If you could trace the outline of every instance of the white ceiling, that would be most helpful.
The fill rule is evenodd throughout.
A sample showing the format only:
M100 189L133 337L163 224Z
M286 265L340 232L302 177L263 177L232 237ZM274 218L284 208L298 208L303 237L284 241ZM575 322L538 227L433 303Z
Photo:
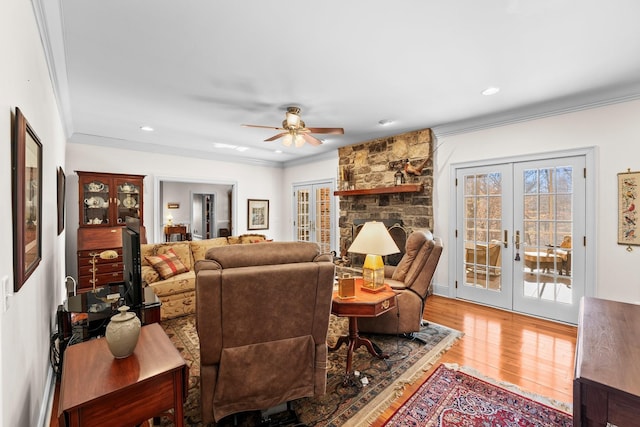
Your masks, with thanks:
M433 128L437 136L640 97L640 2L636 0L403 0L299 1L113 0L33 0L69 141L208 158L288 165L334 151L338 147L416 129ZM244 123L279 127L287 105L300 105L307 127L344 127L344 136L327 136L321 147L286 148L279 142L262 142L276 131L240 127ZM480 93L489 86L500 87L500 93L488 97ZM214 147L214 142L249 148L245 151ZM154 133L139 130L143 124L155 128ZM394 120L392 125L381 127L379 120Z

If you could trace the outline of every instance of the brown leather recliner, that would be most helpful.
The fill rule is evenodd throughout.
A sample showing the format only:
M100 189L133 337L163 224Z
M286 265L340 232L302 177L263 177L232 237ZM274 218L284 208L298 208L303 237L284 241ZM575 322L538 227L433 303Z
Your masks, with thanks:
M359 332L390 334L409 334L420 330L424 306L433 276L443 249L441 238L434 238L431 232L415 231L409 235L406 244L406 252L397 266L385 266L385 281L397 294L396 306L391 310L375 318L358 318Z
M327 366L327 337L334 279L334 266L331 255L320 255L318 244L307 242L272 242L209 248L204 259L196 263L196 317L201 359L201 410L203 423L213 423L228 415L245 411L266 409L294 399L310 396L319 396L325 393Z

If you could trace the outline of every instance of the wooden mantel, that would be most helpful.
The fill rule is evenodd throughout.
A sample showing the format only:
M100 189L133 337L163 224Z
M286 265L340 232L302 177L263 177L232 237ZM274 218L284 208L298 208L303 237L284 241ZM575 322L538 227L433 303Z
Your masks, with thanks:
M416 184L404 184L395 186L363 189L346 190L334 191L334 196L349 196L368 195L383 194L406 193L423 192L423 186L420 182Z

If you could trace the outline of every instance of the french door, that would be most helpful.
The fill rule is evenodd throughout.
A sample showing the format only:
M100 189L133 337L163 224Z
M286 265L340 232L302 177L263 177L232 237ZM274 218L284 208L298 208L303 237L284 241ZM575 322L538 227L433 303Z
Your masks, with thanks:
M456 268L456 297L523 313L570 323L577 323L579 301L585 291L585 240L586 232L585 215L586 203L585 156L566 157L456 169L457 244L456 256L459 261Z
M319 244L321 252L326 253L330 252L334 246L335 239L333 221L335 211L333 194L334 188L332 181L324 181L315 183L299 184L293 186L294 208L294 228L293 232L295 240L315 242Z

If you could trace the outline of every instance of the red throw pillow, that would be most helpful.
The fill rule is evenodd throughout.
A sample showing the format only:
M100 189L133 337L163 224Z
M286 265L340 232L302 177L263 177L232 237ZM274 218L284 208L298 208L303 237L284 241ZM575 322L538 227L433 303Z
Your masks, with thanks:
M173 250L174 249L169 249L165 254L152 256L145 256L145 258L153 267L164 280L179 274L184 273L189 271L187 267L182 262Z

